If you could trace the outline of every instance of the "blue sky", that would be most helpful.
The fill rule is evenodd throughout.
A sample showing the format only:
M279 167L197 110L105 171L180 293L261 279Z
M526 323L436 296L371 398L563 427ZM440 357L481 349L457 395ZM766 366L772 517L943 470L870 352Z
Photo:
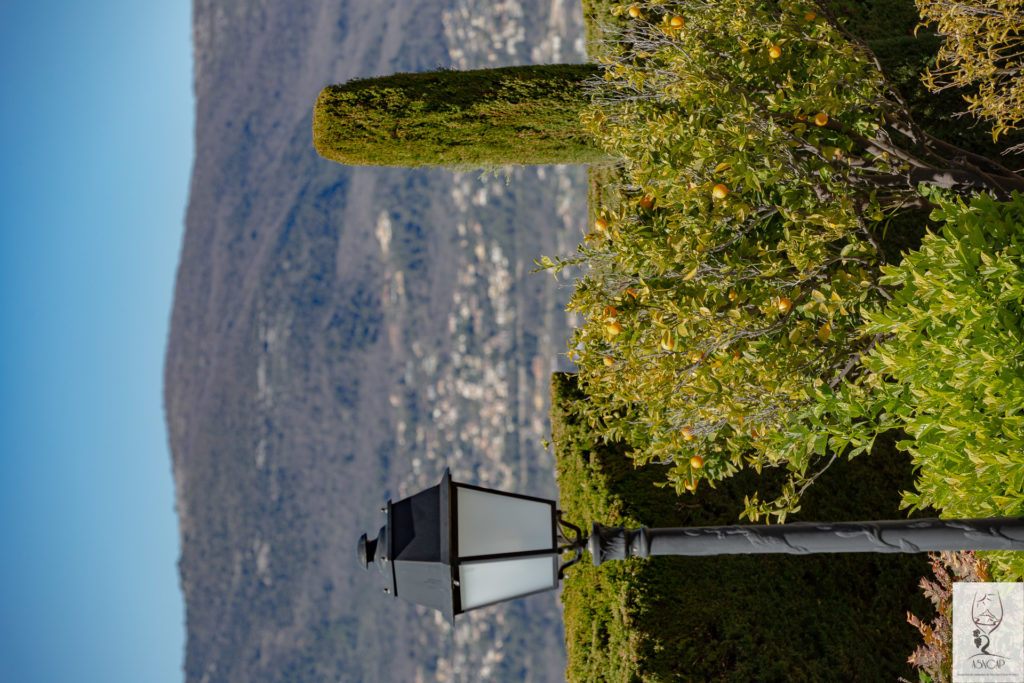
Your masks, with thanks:
M0 0L0 428L0 681L143 682L182 681L184 610L176 569L179 548L169 453L162 409L162 369L193 149L194 104L191 88L190 2L128 0L64 1Z

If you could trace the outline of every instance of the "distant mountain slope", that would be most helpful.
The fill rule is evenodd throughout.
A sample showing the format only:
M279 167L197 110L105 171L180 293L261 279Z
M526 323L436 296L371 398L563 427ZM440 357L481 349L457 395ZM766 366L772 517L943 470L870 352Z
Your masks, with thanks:
M561 680L565 663L560 616L554 595L541 595L461 621L454 633L430 614L378 593L374 575L357 569L353 548L360 532L377 530L380 504L434 482L447 464L460 479L554 496L553 463L539 443L547 431L547 382L568 337L563 305L568 292L546 276L529 274L535 255L565 252L578 238L585 214L582 168L513 169L507 177L432 171L347 168L318 158L312 148L310 111L321 86L358 77L435 68L582 60L581 21L576 3L455 0L408 3L241 0L195 0L194 17L197 110L196 155L165 368L165 396L182 536L181 577L186 596L188 637L186 670L189 681L272 681Z

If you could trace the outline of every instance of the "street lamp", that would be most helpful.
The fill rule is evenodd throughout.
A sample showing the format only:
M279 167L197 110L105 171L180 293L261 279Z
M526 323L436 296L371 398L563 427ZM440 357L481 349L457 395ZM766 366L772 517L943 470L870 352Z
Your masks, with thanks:
M705 555L778 553L797 554L854 552L909 553L948 550L1024 550L1024 517L953 520L931 519L828 523L806 522L772 525L626 529L593 523L590 536L585 538L580 528L564 520L554 501L453 482L447 468L439 484L382 508L388 521L373 541L363 534L358 543L358 557L364 569L374 562L389 582L384 592L441 611L448 621L466 611L558 587L566 569L579 561L585 548L590 551L595 566L611 560L660 555ZM562 561L565 552L575 553L571 559Z
M440 483L410 497L394 502L389 501L384 509L387 521L375 540L368 540L365 533L358 541L358 555L363 567L375 562L389 582L385 592L440 611L452 623L455 615L473 609L557 587L567 563L561 563L561 553L568 549L561 527L567 526L576 530L577 541L582 533L562 520L553 501L453 482L446 468Z

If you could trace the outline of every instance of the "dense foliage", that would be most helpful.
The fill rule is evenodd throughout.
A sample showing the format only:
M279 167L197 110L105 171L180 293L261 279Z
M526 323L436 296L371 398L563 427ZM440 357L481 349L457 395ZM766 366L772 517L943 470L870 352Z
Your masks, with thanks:
M983 195L969 202L934 196L939 205L932 218L943 221L941 233L927 235L920 249L907 253L900 266L883 267L882 285L898 288L883 310L867 311L861 331L879 341L862 360L869 371L858 384L844 384L837 392L815 389L816 403L803 416L821 434L837 440L868 440L896 426L913 438L898 442L912 457L918 473L914 491L904 493L904 504L912 508L934 507L950 518L1024 515L1024 368L1024 196L1015 195L1011 202L998 203ZM985 553L998 567L1014 576L1024 576L1024 562L1017 553Z
M1003 198L1024 179L995 163L949 145L919 128L909 107L885 79L872 52L818 7L808 3L729 1L680 5L638 4L616 10L633 16L628 29L611 29L616 39L605 57L604 81L595 86L595 106L584 115L588 126L625 165L622 207L597 218L578 259L542 262L556 269L568 263L585 264L589 271L579 283L570 307L584 318L571 351L591 400L590 425L607 436L629 440L637 463L672 463L667 480L680 492L695 489L699 480L720 481L745 468L786 467L792 475L774 501L749 500L747 516L776 515L780 520L799 507L800 494L816 476L814 462L845 452L850 457L871 447L871 439L831 437L800 416L818 401L817 391L834 391L863 373L858 357L877 341L858 327L865 312L888 299L878 266L885 257L886 225L898 208L931 206L916 186L922 181L964 192L983 189Z
M659 557L606 563L595 569L588 558L567 572L563 595L568 661L567 681L816 681L836 680L891 681L911 673L905 657L917 645L916 631L899 616L909 611L928 617L930 605L914 588L928 567L924 555L844 555L784 556ZM552 382L552 426L562 508L572 522L661 526L733 524L743 507L743 493L756 475L746 471L714 490L703 489L683 504L672 492L654 487L666 468L634 468L624 454L631 447L626 442L604 442L588 427L583 410L586 400L572 375L556 375ZM799 520L891 518L897 514L897 486L910 484L911 474L907 457L895 451L891 440L880 440L873 454L836 464L809 494Z
M607 67L587 123L622 163L590 171L591 232L576 259L545 260L555 270L571 262L588 268L571 304L584 321L571 346L585 395L556 377L554 397L572 394L572 404L553 411L563 504L574 519L667 525L734 522L737 517L896 518L906 513L858 509L838 481L857 486L852 472L881 474L876 493L903 491L901 504L916 515L933 505L946 517L1021 514L1019 392L1021 293L1018 286L1019 175L992 161L1001 149L951 116L963 103L951 90L933 95L919 82L942 42L933 36L908 37L918 18L910 2L752 3L612 5L604 0L584 0L584 14L606 25L602 35L590 25L591 53ZM732 578L727 561L705 570L674 558L655 558L659 563L583 568L565 584L566 621L571 680L743 679L745 672L711 672L692 645L705 631L678 622L689 609L720 638L716 617L691 606L692 593L717 594L700 582L707 572L722 574L722 584L749 585L750 576L786 572L766 562ZM937 621L907 615L926 639L910 662L935 680L950 643L937 629L950 605L939 601ZM967 563L945 562L957 576L1018 580L1024 572L1016 553L979 553ZM760 648L770 648L772 628L750 616L725 616L741 622ZM884 475L883 471L910 454L920 477ZM987 192L973 203L917 185L918 180L962 193ZM692 494L675 502L652 489L667 482ZM734 656L729 644L709 656L732 664L757 655ZM937 183L927 180L928 165L958 172ZM782 488L782 495L768 503L744 494ZM920 241L932 207L937 234ZM772 678L769 663L748 679ZM1002 178L976 184L978 170ZM818 111L829 116L822 127L813 122ZM866 673L864 680L893 679Z
M437 71L359 80L323 88L315 105L313 123L314 145L322 156L348 165L490 167L506 164L545 164L588 163L606 160L605 155L580 125L580 111L588 102L583 82L595 74L596 66L584 64L523 66L467 71Z
M927 84L934 90L949 88L971 88L976 91L966 96L970 112L991 122L993 139L1008 131L1020 128L1024 122L1024 3L1019 0L915 0L925 23L934 23L946 40L939 54L938 65L926 73Z

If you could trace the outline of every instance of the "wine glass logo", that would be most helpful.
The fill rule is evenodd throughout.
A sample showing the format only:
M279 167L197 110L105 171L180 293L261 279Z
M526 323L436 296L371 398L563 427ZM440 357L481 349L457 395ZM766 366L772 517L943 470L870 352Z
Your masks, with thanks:
M980 652L986 654L995 654L988 651L991 633L1003 622L1003 606L999 593L994 591L978 591L974 596L972 603L972 620L976 628L973 633L975 646L979 648Z

